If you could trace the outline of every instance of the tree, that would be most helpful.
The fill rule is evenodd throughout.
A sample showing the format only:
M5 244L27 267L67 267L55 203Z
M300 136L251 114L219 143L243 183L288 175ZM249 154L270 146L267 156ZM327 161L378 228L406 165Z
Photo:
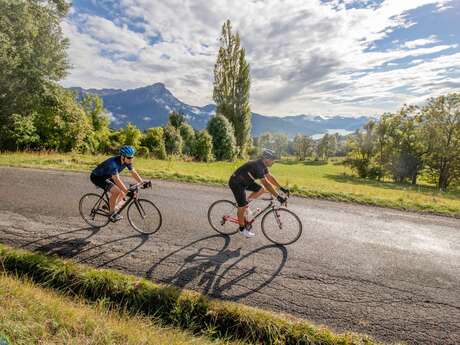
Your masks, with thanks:
M40 146L47 149L53 149L61 151L82 150L86 139L91 132L91 127L84 111L75 98L73 92L66 90L59 86L48 87L46 93L42 95L43 99L41 107L37 111L34 117L34 123L37 133L40 138Z
M164 136L164 138L166 153L170 155L180 155L182 151L183 141L181 136L178 130L170 124L169 124L164 127L163 138Z
M47 92L54 92L48 87L54 88L53 83L65 77L69 66L68 58L66 52L69 43L63 34L60 23L66 15L70 5L64 0L47 1L39 0L27 0L7 1L1 0L0 6L0 126L9 126L9 117L14 113L27 116L43 106L44 96Z
M460 93L451 93L446 96L442 96L435 98L431 98L426 106L422 108L421 115L421 128L423 137L426 143L426 153L424 157L427 167L433 180L435 180L439 189L445 191L452 182L460 177Z
M8 138L12 142L7 146L11 147L16 146L16 150L24 149L28 149L34 147L38 144L40 139L37 132L34 122L34 114L28 116L24 116L17 114L12 114L10 120L11 126L5 128L4 136Z
M186 121L183 114L178 112L174 110L169 115L169 122L174 128L179 129L179 128L181 125L186 123Z
M193 156L198 160L207 162L212 160L212 148L213 150L212 142L212 138L206 129L202 131L197 131L195 134L195 138L193 152Z
M241 157L245 155L247 150L250 137L251 119L251 113L249 103L249 92L250 86L249 69L249 65L246 61L244 48L240 48L240 38L238 33L233 34L230 19L223 24L220 40L220 47L216 63L214 67L214 83L213 98L217 106L216 113L221 114L227 118L233 126L235 132L236 144Z
M212 139L213 148L213 152L215 159L219 161L226 160L234 160L236 153L236 149L234 133L232 126L228 120L222 115L216 114L216 116L213 116L209 121L207 125L207 132L211 135Z
M327 133L319 140L317 147L317 155L320 160L327 161L329 157L333 156L336 150L337 144L337 140L335 135L331 135Z
M363 129L357 130L350 138L347 144L349 152L345 161L345 164L349 166L358 173L359 176L363 178L370 177L376 177L381 174L374 166L373 157L375 153L375 121L371 120L363 126Z
M423 166L423 157L425 148L423 143L424 139L420 130L420 117L417 113L418 109L414 106L403 106L400 111L387 117L386 120L389 129L388 133L389 137L383 146L382 152L384 152L385 170L392 176L393 180L400 183L410 177L412 184L416 185L417 177ZM380 153L380 157L384 156Z
M178 130L183 141L182 152L184 154L190 156L192 153L193 146L195 138L195 133L192 127L188 124L184 122L179 126Z
M155 128L150 128L146 130L141 142L143 146L147 147L150 153L152 153L156 158L161 159L166 159L166 152L164 138L164 131L162 127L153 127Z
M274 150L274 139L272 134L268 132L261 134L259 138L258 139L258 146L260 151L261 151L266 148L266 149L270 149Z
M104 108L102 100L98 95L86 94L82 98L80 102L87 116L92 129L91 133L86 140L89 152L104 152L108 150L110 146L110 134L108 114Z
M138 150L141 145L142 133L140 129L133 124L129 122L124 128L120 129L120 136L119 138L121 145L129 145L134 146Z
M278 159L281 159L282 155L286 153L287 152L288 144L288 139L287 135L283 134L275 133L273 136L273 148Z
M298 159L302 161L306 159L306 157L307 157L313 153L314 146L314 142L312 138L304 135L298 134L294 137L293 143L294 148L294 152Z

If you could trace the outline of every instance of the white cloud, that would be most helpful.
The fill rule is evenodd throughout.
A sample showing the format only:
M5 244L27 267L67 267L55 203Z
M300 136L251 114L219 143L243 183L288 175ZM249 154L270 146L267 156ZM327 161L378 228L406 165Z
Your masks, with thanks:
M410 49L413 49L418 47L436 43L439 42L435 35L433 35L429 37L424 39L419 39L405 42L402 46L402 47Z
M202 0L184 1L120 0L119 5L122 15L115 23L100 17L75 13L64 25L65 32L71 40L70 56L75 68L64 84L91 87L131 88L162 81L181 100L194 105L202 105L212 102L212 72L219 44L218 40L222 23L229 17L241 36L251 68L251 103L253 111L266 114L331 113L352 114L386 110L413 96L410 90L422 91L415 88L414 80L433 83L438 79L450 74L434 66L442 60L427 58L435 54L443 53L447 57L455 55L456 44L441 44L435 36L404 42L392 40L401 47L392 50L380 51L371 48L394 31L415 25L414 18L408 19L407 12L428 5L436 5L438 9L451 4L450 0L385 0L379 7L367 0L354 0L323 2L319 0L297 0L237 1L223 0L211 2ZM418 58L406 68L397 60ZM362 7L349 9L346 5L359 3ZM161 36L162 40L152 45L153 38ZM425 76L413 75L422 71L429 74ZM417 64L417 59L433 63ZM134 26L143 33L130 30ZM384 66L391 66L391 70L385 71Z

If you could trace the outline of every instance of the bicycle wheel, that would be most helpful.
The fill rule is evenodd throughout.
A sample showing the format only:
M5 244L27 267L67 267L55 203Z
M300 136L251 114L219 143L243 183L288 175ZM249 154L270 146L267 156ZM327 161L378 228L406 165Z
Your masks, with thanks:
M99 195L94 193L90 193L83 195L79 202L79 211L81 216L90 226L95 227L102 227L106 226L109 222L109 205L107 201Z
M132 202L129 206L127 212L128 221L134 229L142 234L152 234L159 230L162 224L162 217L161 213L154 203L149 200L145 199L137 199Z
M235 203L228 200L218 200L211 205L208 210L208 219L209 223L213 229L219 233L226 235L234 234L238 231L237 210Z
M298 216L293 212L284 208L278 208L270 211L265 214L262 219L261 224L262 231L268 240L276 244L283 245L291 244L298 240L302 233L302 224Z

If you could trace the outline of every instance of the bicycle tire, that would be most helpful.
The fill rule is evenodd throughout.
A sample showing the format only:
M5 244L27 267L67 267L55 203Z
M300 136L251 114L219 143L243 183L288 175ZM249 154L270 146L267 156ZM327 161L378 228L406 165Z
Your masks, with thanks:
M95 211L100 211L108 214L104 215L100 214L100 218L104 220L97 224L94 220L96 214L92 213L96 204L101 197L102 196L95 193L87 193L80 198L79 205L79 212L84 221L91 226L96 228L99 227L103 227L107 225L110 221L109 217L109 213L104 211L100 207ZM85 207L85 201L88 201L89 206L93 205L91 209L91 213L87 214ZM109 205L107 201L103 198L99 201L106 206L107 210L109 210ZM90 201L90 198L93 198L93 201ZM90 218L93 217L93 220Z
M138 199L132 201L128 208L127 213L127 217L130 224L135 230L142 234L150 235L156 232L161 228L162 222L162 216L160 211L156 205L152 201L145 199ZM148 226L148 230L136 224L135 216L140 216L143 221L148 214L156 219L154 227ZM147 213L144 217L141 212ZM145 210L149 207L148 211ZM153 211L155 214L151 214Z
M230 235L234 234L238 232L238 224L228 222L228 224L232 224L226 228L229 230L223 228L223 227L227 221L223 220L225 215L236 217L237 213L237 207L235 203L231 201L227 200L217 200L209 207L207 217L208 217L208 221L212 228L217 232L224 235ZM213 215L213 210L218 210L219 205L220 206L227 209L220 211L214 211L222 214ZM215 224L217 220L218 224Z
M297 241L300 237L303 231L302 224L299 217L293 212L285 208L276 208L266 213L263 217L261 223L261 228L263 233L267 239L273 243L280 245L288 245L293 243ZM278 221L275 217L277 217L277 213L275 212L281 213L285 213L290 215L293 222L298 225L297 229L296 234L293 239L288 240L284 241L276 239L270 232L266 223L271 215L274 218L278 227L274 232L281 230Z

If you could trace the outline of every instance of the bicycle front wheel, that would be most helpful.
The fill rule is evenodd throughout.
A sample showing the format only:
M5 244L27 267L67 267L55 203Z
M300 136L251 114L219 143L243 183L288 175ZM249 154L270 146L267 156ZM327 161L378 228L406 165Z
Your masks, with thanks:
M214 230L222 234L227 235L235 234L238 230L237 209L236 204L228 200L218 200L212 204L209 208L208 213L208 219L209 223Z
M106 200L99 195L94 193L90 193L83 195L79 202L79 211L81 216L90 226L95 227L102 227L106 226L109 222L109 205Z
M283 245L288 245L297 241L300 237L302 233L302 224L298 216L293 212L284 208L277 208L266 213L263 217L261 224L262 231L267 239L276 244Z
M152 234L159 230L162 224L162 217L161 213L154 203L149 200L145 199L137 199L132 202L129 206L127 212L128 221L134 229L142 234Z

